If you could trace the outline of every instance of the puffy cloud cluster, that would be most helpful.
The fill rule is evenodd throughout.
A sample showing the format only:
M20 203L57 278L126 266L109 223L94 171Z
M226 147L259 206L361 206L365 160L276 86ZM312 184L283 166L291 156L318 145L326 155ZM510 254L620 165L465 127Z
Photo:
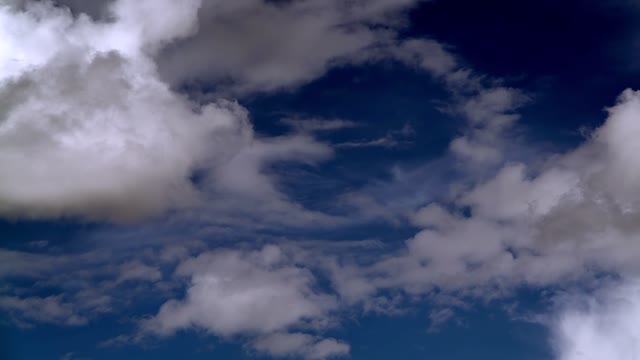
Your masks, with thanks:
M639 269L633 260L640 255L640 248L634 240L638 233L637 221L640 211L638 204L637 160L632 155L639 135L637 124L640 117L640 93L628 90L621 95L617 105L609 109L609 117L603 126L594 132L593 137L575 150L563 155L553 156L538 167L517 163L506 164L487 180L455 192L450 203L432 203L416 212L412 217L413 223L425 228L407 242L404 255L392 256L375 266L373 273L387 273L379 279L382 284L400 285L412 291L427 291L435 286L454 290L487 286L505 288L522 285L546 286L604 271L636 273Z
M199 0L179 4L169 1L123 1L115 2L109 7L113 22L95 22L85 15L74 16L66 8L53 6L50 2L28 2L23 8L0 5L0 96L2 107L0 114L0 165L3 169L0 181L0 214L7 216L46 217L79 216L93 219L128 220L160 212L168 208L181 206L195 201L193 185L189 179L193 170L222 148L229 149L230 145L250 136L245 111L234 103L222 102L199 106L173 92L158 77L151 55L164 44L191 33L195 29Z

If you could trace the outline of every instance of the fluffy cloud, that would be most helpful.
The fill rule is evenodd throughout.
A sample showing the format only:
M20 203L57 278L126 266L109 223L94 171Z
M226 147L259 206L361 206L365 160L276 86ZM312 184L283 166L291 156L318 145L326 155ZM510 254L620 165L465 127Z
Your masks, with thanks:
M640 285L637 280L628 280L615 286L608 286L600 290L594 295L573 296L564 298L561 304L562 309L553 322L554 345L557 360L604 360L609 359L632 360L637 359L640 352L640 344L637 340L640 336Z
M635 240L640 229L637 225L640 213L637 200L638 182L634 181L638 166L633 155L638 133L637 123L640 118L639 93L628 90L622 94L617 105L609 109L609 119L582 145L566 154L556 154L534 165L508 163L480 181L473 171L468 183L457 187L453 184L451 194L412 213L408 219L422 230L406 241L403 249L362 265L347 261L332 263L329 267L337 291L350 303L366 302L376 297L381 289L392 290L402 289L407 294L429 295L437 288L440 295L461 294L491 298L508 294L519 286L553 286L591 277L603 271L624 274L637 274L640 269L635 260L640 254L640 247Z
M0 7L0 37L2 45L0 52L0 98L2 102L0 117L0 164L4 171L0 184L0 213L6 216L48 217L65 216L81 216L93 219L127 220L158 213L167 208L183 206L194 201L194 189L189 179L192 171L220 146L230 149L229 140L241 141L250 130L246 123L244 110L235 104L222 102L198 106L171 91L157 76L154 65L147 54L173 39L189 34L195 27L199 2L193 1L177 6L171 2L136 2L123 0L111 4L113 22L97 23L85 16L73 17L69 11L46 2L28 3L23 11L6 5ZM169 18L153 15L154 12L170 14ZM152 19L163 18L162 23ZM39 31L24 31L28 28Z
M617 105L609 109L610 114L604 125L594 133L594 137L575 150L563 155L551 157L541 168L528 167L523 164L507 164L490 179L459 193L453 204L453 210L447 210L433 203L414 215L414 222L427 227L407 243L407 258L391 258L381 265L393 274L390 278L407 280L407 285L468 287L488 284L512 286L517 284L550 285L603 270L634 274L638 269L631 260L639 254L633 239L639 229L634 224L640 213L637 201L638 183L635 179L638 167L634 156L640 116L639 93L628 90L622 94Z
M184 300L171 300L163 305L156 316L145 324L147 331L164 335L171 334L178 330L194 327L201 328L222 336L231 336L245 333L254 334L269 333L288 329L293 326L321 326L329 312L336 307L336 300L332 296L320 293L315 290L315 280L311 272L292 263L278 247L266 246L262 250L253 252L225 251L206 253L182 263L177 270L178 276L186 276L190 278L190 283Z
M177 5L172 2L118 0L103 4L106 20L96 20L50 3L26 1L18 5L0 7L0 145L0 163L4 175L0 181L0 216L41 218L78 217L94 220L133 221L177 208L199 208L217 222L231 222L235 219L264 219L263 223L300 223L335 221L332 217L307 211L289 199L277 189L275 175L266 172L274 162L297 161L310 164L332 157L332 149L304 134L269 139L255 137L244 109L235 102L219 100L205 104L196 103L173 91L158 75L154 57L164 46L196 32L200 2L195 0ZM194 184L195 173L203 180Z
M296 356L312 359L321 359L349 354L349 345L336 340L298 332L288 333L289 329L321 330L331 326L331 312L337 309L338 303L335 297L317 290L316 280L311 271L295 263L291 255L284 253L281 248L270 245L255 251L222 250L205 253L182 262L176 270L176 275L190 279L185 299L167 301L154 317L142 322L142 335L149 334L167 336L183 329L200 328L218 336L227 337L247 335L256 337L250 344L256 351L274 356Z

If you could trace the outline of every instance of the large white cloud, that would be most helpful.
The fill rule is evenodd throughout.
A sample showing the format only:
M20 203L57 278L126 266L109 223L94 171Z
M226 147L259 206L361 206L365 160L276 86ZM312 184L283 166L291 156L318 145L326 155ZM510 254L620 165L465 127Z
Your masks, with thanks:
M556 360L607 360L611 359L628 360L635 360L640 358L640 285L637 280L628 280L614 286L607 286L593 295L588 295L565 297L560 304L562 310L552 319L553 329L553 343L556 353Z
M73 17L69 11L46 2L28 3L24 10L5 5L0 7L0 98L3 106L0 115L0 214L7 216L47 217L66 216L81 216L95 219L126 220L160 212L167 208L181 206L193 201L193 188L189 178L193 169L222 147L232 149L231 143L241 143L250 133L244 110L235 104L222 102L199 106L172 92L167 85L159 80L149 54L165 43L189 33L195 28L198 0L185 3L122 0L112 4L111 11L114 21L99 24L85 16Z
M0 144L0 216L19 217L81 217L93 220L128 221L160 213L167 209L198 205L206 206L211 219L221 222L231 222L244 216L262 218L273 223L284 221L306 224L316 221L333 221L330 217L312 213L293 203L275 187L274 176L264 173L269 164L280 161L315 162L332 156L331 148L304 135L266 139L254 138L246 111L236 103L222 100L202 105L195 103L175 92L159 78L153 56L164 46L197 30L197 17L201 2L141 1L118 0L104 3L105 19L97 20L45 2L23 2L18 5L0 7ZM196 169L205 174L205 182L198 191L190 179Z

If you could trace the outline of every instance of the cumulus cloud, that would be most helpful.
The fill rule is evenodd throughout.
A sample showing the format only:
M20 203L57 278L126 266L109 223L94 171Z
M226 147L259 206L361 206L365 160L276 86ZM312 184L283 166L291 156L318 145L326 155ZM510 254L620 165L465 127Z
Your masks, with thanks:
M436 203L431 204L415 213L412 218L415 224L425 226L423 230L407 242L406 254L402 257L391 257L377 266L390 274L386 281L399 281L409 288L424 291L434 286L461 288L478 286L482 284L508 287L521 284L540 285L551 285L602 271L633 273L639 269L630 260L638 255L638 247L632 239L637 235L638 228L633 225L638 217L636 170L635 159L629 156L633 152L638 134L636 124L640 118L639 93L628 90L622 94L618 104L610 109L608 119L593 137L575 150L563 155L552 156L542 167L528 167L523 164L507 164L491 178L459 193L448 209Z
M637 359L640 353L640 323L638 319L640 315L640 285L637 280L627 280L614 286L608 286L591 295L571 296L564 297L560 304L561 310L554 318L552 324L553 343L556 353L556 360L605 360L610 359L633 360Z
M6 5L0 7L0 46L0 96L2 103L0 118L0 163L4 171L0 184L0 213L6 216L46 217L79 216L94 219L126 220L160 212L167 208L183 206L194 201L194 189L189 179L192 170L229 138L241 139L249 131L244 110L234 103L222 102L199 106L172 92L158 77L153 63L147 54L176 38L187 35L196 27L197 0L178 6L171 2L135 2L123 0L111 4L112 23L98 23L84 16L73 17L69 11L46 2L29 2L23 11Z
M118 0L104 3L105 17L96 19L48 2L23 1L20 5L0 7L0 106L0 164L4 171L0 183L0 216L40 218L77 217L92 220L131 221L163 213L167 209L198 208L220 222L241 218L240 213L267 223L301 223L335 221L331 217L307 211L279 191L275 174L267 173L272 163L295 161L310 164L330 158L333 150L304 133L271 139L254 136L246 110L236 103L219 99L205 104L197 103L174 91L159 77L154 57L162 48L197 31L200 2L194 0L178 5L172 2Z
M470 183L454 189L453 193L412 212L407 219L422 230L405 242L404 248L363 264L345 260L330 263L327 267L336 290L349 303L365 303L376 297L382 289L393 291L399 289L410 295L466 295L491 299L507 295L520 286L545 287L588 279L602 272L637 274L640 269L635 260L640 254L640 248L635 240L640 229L636 224L640 216L637 200L638 183L633 181L637 167L632 154L638 136L636 124L640 118L639 93L628 90L622 94L617 105L610 108L607 120L583 145L564 154L556 154L536 164L507 163L485 178L478 179L472 171Z
M324 319L337 305L334 297L316 291L313 276L309 270L294 265L277 246L266 246L261 250L252 252L228 251L205 253L184 262L177 268L177 275L189 277L190 283L185 298L181 300L170 300L163 305L156 316L144 324L146 331L163 335L169 335L181 329L202 328L220 336L232 336L245 333L252 334L262 334L285 330L293 326L321 326Z
M184 298L170 300L163 304L156 315L141 324L141 332L138 337L147 335L170 336L180 330L202 329L220 337L249 336L254 338L249 344L255 351L281 357L303 357L309 359L319 359L347 355L349 351L349 345L338 340L299 332L287 332L292 329L322 330L332 326L332 313L339 305L335 296L318 290L315 277L309 269L297 264L291 254L285 253L280 247L268 245L259 250L220 250L208 252L183 261L176 269L176 276L188 279L188 287Z

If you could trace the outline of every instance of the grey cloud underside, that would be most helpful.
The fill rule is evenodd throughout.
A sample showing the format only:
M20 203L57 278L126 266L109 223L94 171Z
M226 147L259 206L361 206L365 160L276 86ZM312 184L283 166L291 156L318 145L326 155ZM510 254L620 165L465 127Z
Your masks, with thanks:
M214 81L226 91L237 93L260 91L269 91L298 86L320 77L331 67L367 61L388 47L394 45L398 18L404 12L418 1L331 1L308 0L292 2L286 4L256 0L244 0L235 2L213 1L205 3L200 13L200 31L194 36L169 46L158 58L160 71L172 84L193 81ZM388 30L374 30L372 24L385 25Z

